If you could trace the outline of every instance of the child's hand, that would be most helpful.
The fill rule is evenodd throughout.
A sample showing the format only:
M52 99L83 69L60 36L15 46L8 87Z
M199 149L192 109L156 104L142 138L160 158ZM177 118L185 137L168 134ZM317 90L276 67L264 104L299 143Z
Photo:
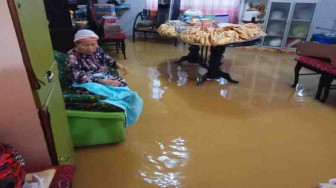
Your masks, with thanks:
M116 86L117 87L121 85L121 83L119 81L115 80L101 79L100 82L102 84L112 86Z
M125 66L121 65L122 64L117 63L117 67L123 75L127 75L129 73L129 69Z

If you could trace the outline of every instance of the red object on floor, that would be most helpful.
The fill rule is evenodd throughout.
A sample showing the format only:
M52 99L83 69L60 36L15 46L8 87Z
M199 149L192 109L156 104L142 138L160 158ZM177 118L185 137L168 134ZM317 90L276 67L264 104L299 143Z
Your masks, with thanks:
M15 150L15 149L8 145L4 144L0 144L0 187L6 187L10 185L14 185L15 187L16 188L21 188L23 183L26 172L25 171L25 162L21 154Z
M57 166L53 167L56 171L55 175L51 183L50 188L70 188L72 185L73 176L74 172L74 166L70 165L59 165L61 166Z

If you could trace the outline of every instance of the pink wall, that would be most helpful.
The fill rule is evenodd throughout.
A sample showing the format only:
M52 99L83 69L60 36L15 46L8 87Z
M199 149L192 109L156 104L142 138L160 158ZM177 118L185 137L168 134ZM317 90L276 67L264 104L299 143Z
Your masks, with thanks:
M0 21L1 25L0 30L0 40L2 44L0 52L0 143L6 143L11 145L21 152L25 158L28 169L37 169L51 166L51 163L42 129L40 123L37 110L34 101L20 51L14 28L6 1L0 1Z

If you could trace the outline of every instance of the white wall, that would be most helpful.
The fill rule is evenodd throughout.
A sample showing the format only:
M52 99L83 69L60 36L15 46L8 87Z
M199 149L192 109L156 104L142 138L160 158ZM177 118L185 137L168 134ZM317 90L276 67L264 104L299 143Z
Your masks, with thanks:
M7 1L0 1L0 22L2 26L0 28L0 41L2 41L2 47L0 53L0 137L0 143L5 143L11 145L21 153L26 161L26 164L29 170L51 167L51 163L43 131L39 119L32 92L22 58L18 42L7 4Z
M316 27L318 27L332 29L336 30L336 0L321 0L319 8L317 14L316 12L316 16L313 31L314 35L316 33L335 33L336 35L336 32L334 32L323 30L316 29Z
M140 12L142 12L145 7L145 0L129 0L126 2L131 4L131 9L129 9L123 10L121 15L118 15L118 17L120 20L121 25L124 30L126 34L126 35L130 36L132 35L133 25L136 15ZM118 14L118 12L116 13Z

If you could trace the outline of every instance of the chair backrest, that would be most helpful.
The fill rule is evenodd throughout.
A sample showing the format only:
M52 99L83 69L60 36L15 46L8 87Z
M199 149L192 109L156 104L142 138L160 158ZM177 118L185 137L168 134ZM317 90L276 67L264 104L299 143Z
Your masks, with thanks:
M324 44L313 42L305 42L300 45L299 46L296 51L296 54L300 56L306 56L320 58L329 59L332 64L336 65L336 45L332 45Z
M146 9L143 9L142 14L144 20L150 20L151 18L151 14L150 10Z

